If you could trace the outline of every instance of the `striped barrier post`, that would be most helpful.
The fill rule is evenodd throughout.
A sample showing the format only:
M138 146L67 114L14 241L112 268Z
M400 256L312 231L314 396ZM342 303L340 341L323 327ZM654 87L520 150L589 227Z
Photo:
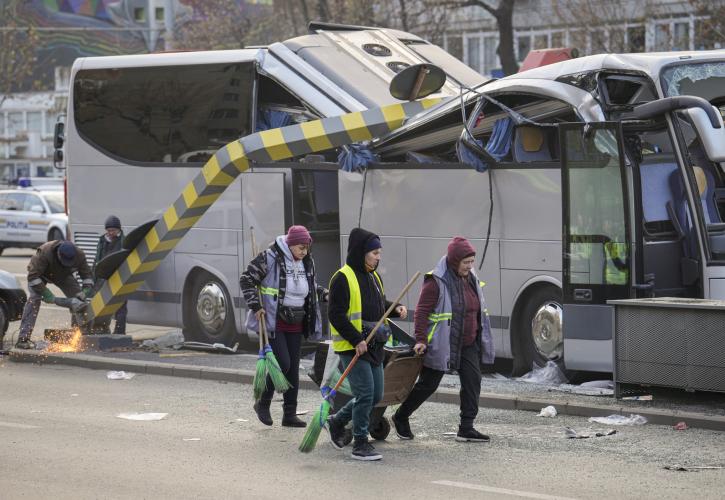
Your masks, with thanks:
M387 106L255 133L230 143L220 149L208 160L199 173L183 190L181 194L95 295L85 313L85 321L111 316L145 280L148 274L154 271L168 253L172 250L239 174L248 170L250 161L266 162L277 161L371 139L385 134L401 126L406 119L438 103L441 99L425 99Z

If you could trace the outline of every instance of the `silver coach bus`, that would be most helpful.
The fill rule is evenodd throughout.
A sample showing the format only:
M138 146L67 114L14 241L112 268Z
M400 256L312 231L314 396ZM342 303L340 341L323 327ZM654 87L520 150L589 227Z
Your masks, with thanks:
M258 243L267 244L293 222L311 227L321 281L325 281L341 263L349 230L359 224L380 234L384 241L383 277L389 290L398 291L414 271L430 269L453 234L468 236L485 256L479 275L487 283L486 294L495 335L497 356L515 359L515 371L522 372L549 359L565 361L566 368L611 371L611 328L601 305L608 299L647 295L725 298L725 229L720 218L723 195L721 118L708 103L663 98L692 95L722 107L725 52L593 56L540 68L489 83L438 48L411 35L389 30L343 30L320 27L307 36L253 50L82 59L73 68L73 95L69 102L66 151L71 228L74 240L87 249L94 245L106 214L118 214L128 229L159 216L210 153L225 143L261 128L395 103L386 88L397 70L419 61L441 65L450 80L437 95L452 98L369 146L382 158L363 174L338 171L335 151L271 165L257 165L254 172L239 177L130 300L130 321L182 327L189 338L230 343L243 330L245 310L236 278L251 255L249 229L253 226ZM474 153L489 168L483 173L460 161L457 150L477 139L493 154ZM470 137L462 142L462 110L469 118ZM417 291L406 298L411 309L416 305Z

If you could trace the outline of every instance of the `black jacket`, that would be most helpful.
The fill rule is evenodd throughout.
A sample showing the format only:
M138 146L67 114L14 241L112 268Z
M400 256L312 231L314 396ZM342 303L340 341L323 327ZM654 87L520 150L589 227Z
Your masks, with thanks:
M378 287L372 272L366 270L364 262L365 253L364 248L368 240L378 236L361 228L354 228L350 234L346 262L354 271L360 287L362 307L362 320L366 322L376 322L381 318L391 303L386 300L384 295ZM347 278L341 273L337 273L331 281L330 289L328 314L330 322L344 339L354 346L365 339L364 335L358 332L346 316L350 300L350 293ZM368 347L368 352L360 358L377 365L383 361L383 344L373 342ZM397 317L398 313L394 310L390 317ZM355 350L349 350L346 354L354 354Z

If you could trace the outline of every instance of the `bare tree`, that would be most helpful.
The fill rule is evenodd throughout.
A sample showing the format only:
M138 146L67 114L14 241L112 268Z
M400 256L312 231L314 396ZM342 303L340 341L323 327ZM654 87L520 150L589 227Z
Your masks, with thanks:
M36 50L38 46L38 36L33 27L25 25L21 13L23 1L19 0L6 0L0 3L0 54L0 106L10 93L26 89L35 85L33 81L29 81L33 74L36 57Z
M514 37L513 16L516 0L499 0L498 5L494 7L489 1L483 0L442 0L441 5L453 8L462 8L474 6L482 8L494 18L496 22L499 34L499 43L497 49L497 53L499 57L504 74L508 75L516 73L519 68L514 49Z
M689 4L693 8L695 15L702 18L696 20L695 31L695 49L708 49L721 48L725 47L725 0L689 0Z

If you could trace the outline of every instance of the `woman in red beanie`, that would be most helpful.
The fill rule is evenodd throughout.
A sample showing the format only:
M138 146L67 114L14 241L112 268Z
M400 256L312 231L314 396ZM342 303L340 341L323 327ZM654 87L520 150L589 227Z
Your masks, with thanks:
M248 330L259 332L259 321L264 315L271 346L281 368L292 387L283 394L283 412L282 425L290 427L306 427L305 423L296 416L301 342L303 337L320 338L322 333L322 327L319 303L327 300L328 291L317 285L314 262L310 254L312 239L307 229L299 224L290 227L287 234L278 236L274 242L252 260L240 278L242 292L249 308L246 324ZM270 409L274 388L268 375L266 389L259 402L255 403L254 408L260 421L266 425L273 425ZM258 298L261 290L261 304Z
M460 378L460 423L456 441L489 442L489 437L477 431L473 426L478 410L481 382L480 363L491 364L494 359L494 351L489 320L482 291L483 285L474 274L475 249L468 240L462 237L454 237L449 243L446 255L441 258L434 270L426 274L423 286L415 312L414 323L416 342L414 349L418 354L425 354L424 365L417 382L405 402L401 405L392 418L398 437L409 440L414 437L409 425L409 417L437 388L445 372L450 369L456 370Z

